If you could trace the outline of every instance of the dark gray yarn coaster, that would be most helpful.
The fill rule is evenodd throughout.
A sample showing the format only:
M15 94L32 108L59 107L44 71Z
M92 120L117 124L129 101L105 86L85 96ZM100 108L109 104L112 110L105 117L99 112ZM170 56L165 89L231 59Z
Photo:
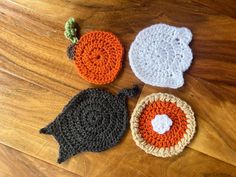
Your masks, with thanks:
M70 102L63 108L62 112L58 115L54 121L44 128L40 129L40 133L49 134L53 135L59 144L60 145L58 163L63 162L72 156L78 153L86 151L97 152L103 151L117 144L120 140L124 134L127 128L128 122L128 116L127 103L126 98L136 96L139 90L137 86L136 86L131 89L124 89L120 91L117 95L113 95L101 89L96 88L92 88L84 90L72 98Z

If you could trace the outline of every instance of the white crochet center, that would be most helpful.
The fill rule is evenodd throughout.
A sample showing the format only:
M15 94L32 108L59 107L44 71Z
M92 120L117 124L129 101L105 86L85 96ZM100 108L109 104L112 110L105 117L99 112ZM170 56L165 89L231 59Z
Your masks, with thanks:
M166 114L161 114L163 115L156 115L154 119L152 119L151 123L154 131L160 134L163 134L171 129L169 128L171 127L173 122L172 121Z
M191 49L188 45L192 39L192 34L190 30L184 27L180 28L163 24L156 24L144 29L137 35L135 39L131 45L129 52L129 61L132 69L136 76L142 81L147 84L155 86L164 87L177 88L181 87L184 83L183 72L187 70L191 64L192 58L193 58Z

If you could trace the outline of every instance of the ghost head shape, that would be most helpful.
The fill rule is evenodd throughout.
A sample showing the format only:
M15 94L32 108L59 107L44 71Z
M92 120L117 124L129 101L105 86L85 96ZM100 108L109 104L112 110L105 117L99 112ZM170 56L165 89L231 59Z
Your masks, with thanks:
M59 153L58 164L64 161L70 157L78 153L85 151L98 152L103 151L117 144L123 136L125 131L127 127L128 117L126 98L127 96L130 97L135 96L138 92L138 87L136 86L131 89L124 89L119 93L115 96L101 89L93 88L82 91L78 94L72 98L72 99L64 108L54 121L44 128L40 129L40 133L53 135L59 144Z
M191 48L190 50L189 44L192 38L192 33L188 28L182 27L180 28L164 24L158 24L150 26L144 29L137 35L135 39L131 45L129 52L129 61L132 69L136 76L142 81L147 84L155 86L164 87L177 88L181 87L184 83L183 74L189 67L193 58Z

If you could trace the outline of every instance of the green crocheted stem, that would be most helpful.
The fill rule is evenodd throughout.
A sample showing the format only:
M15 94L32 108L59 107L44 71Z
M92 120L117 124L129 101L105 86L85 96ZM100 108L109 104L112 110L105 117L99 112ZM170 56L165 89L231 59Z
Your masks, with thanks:
M68 39L74 44L78 42L77 33L77 24L74 18L72 16L65 24L65 30L64 34L67 39Z

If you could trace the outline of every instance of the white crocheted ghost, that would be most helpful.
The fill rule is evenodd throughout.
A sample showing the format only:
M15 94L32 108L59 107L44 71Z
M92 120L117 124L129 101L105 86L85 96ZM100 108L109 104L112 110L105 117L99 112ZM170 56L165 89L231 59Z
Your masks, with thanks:
M192 58L193 58L191 48L190 50L189 44L192 39L192 35L191 31L187 28L183 27L180 28L164 24L156 24L144 29L137 35L135 39L131 45L129 52L129 61L132 69L136 76L142 81L147 84L155 86L164 87L177 88L181 87L184 83L183 72L187 70L191 64Z

